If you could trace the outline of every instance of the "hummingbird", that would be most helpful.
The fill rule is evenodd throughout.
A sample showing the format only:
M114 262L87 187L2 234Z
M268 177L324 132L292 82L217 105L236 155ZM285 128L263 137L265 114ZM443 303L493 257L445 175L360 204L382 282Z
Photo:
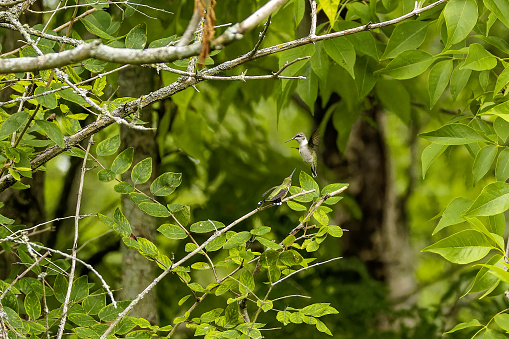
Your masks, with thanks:
M267 194L271 191L272 191L267 198L264 199L257 204L260 205L266 201L269 202L273 202L273 204L277 205L281 205L282 203L281 201L287 194L291 185L292 179L292 177L295 171L295 169L294 169L291 174L290 176L286 177L283 181L281 185L277 186L275 186L266 191L262 196L268 195Z
M312 135L309 142L304 133L300 132L296 134L293 138L290 139L285 142L286 143L292 140L295 140L299 142L299 153L304 161L310 164L311 168L312 176L315 177L317 176L317 151L319 140L319 130L317 129Z

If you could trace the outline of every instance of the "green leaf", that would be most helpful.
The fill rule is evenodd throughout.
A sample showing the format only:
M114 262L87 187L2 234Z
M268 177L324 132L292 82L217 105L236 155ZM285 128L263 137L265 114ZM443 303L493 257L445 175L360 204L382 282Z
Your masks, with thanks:
M97 324L97 322L94 318L87 314L79 313L70 313L68 317L70 321L71 321L78 326L87 327L93 326L93 325Z
M143 202L139 204L139 208L146 213L152 216L157 217L168 217L171 215L167 208L165 206L158 203L150 202Z
M251 236L250 232L244 231L243 231L233 235L224 245L223 248L225 249L229 249L238 246L242 245L243 246L246 242L250 240Z
M463 69L460 67L456 67L452 73L450 83L450 92L453 99L456 100L459 94L465 87L469 79L472 72L472 70L470 69Z
M117 304L117 308L115 308L113 304L109 304L106 306L102 308L98 314L99 319L104 322L111 322L115 320L117 318L118 314L122 312L130 303L130 301L118 301Z
M318 319L316 319L316 327L319 331L327 334L331 336L332 336L332 333L330 331L324 323Z
M400 54L394 59L384 68L374 73L377 74L379 73L388 75L392 77L400 80L413 78L419 75L429 68L429 66L435 61L434 57L430 54L420 50L408 50Z
M500 117L496 117L494 122L493 123L493 127L499 138L502 139L502 142L506 143L508 136L509 138L509 122L504 119Z
M206 220L208 221L201 221L193 223L190 227L191 232L200 233L205 233L218 230L219 229L224 228L225 226L222 222L216 221Z
M241 274L239 281L239 291L242 295L246 295L253 292L255 288L255 284L253 276L251 272L247 270L244 270Z
M476 71L489 70L494 68L497 64L497 59L480 44L474 43L469 46L469 50L468 55L466 59L461 68L466 69L470 69Z
M113 230L122 235L122 236L129 237L132 232L132 230L128 220L125 217L122 212L119 208L115 208L113 219L115 223L115 226L113 226Z
M111 181L115 179L116 175L115 173L108 169L102 169L97 173L98 177L98 181L99 180L103 182L107 182Z
M423 180L431 164L447 149L446 145L435 144L431 143L433 144L428 145L423 151L421 158L422 168L422 172Z
M185 239L187 236L186 232L180 227L176 225L170 224L162 224L157 230L162 234L168 238L173 239Z
M329 225L328 228L328 232L331 236L336 237L342 237L343 233L342 227L334 225Z
M445 125L434 131L419 134L419 136L433 143L444 145L459 145L473 143L485 140L472 128L466 125L457 123L452 123L454 124Z
M439 241L423 249L423 252L429 251L439 254L449 261L458 264L467 264L481 259L486 256L493 247L490 241L480 232L473 230L463 230Z
M313 215L313 216L318 223L325 226L328 224L329 220L329 219L326 213L320 208L314 212Z
M304 243L306 251L309 252L313 252L319 249L319 245L317 241L316 240L312 240L308 242L306 243L308 244Z
M485 186L481 193L474 202L470 208L466 213L466 215L471 216L486 216L495 215L506 211L509 207L509 184L502 182L496 182Z
M299 95L302 99L307 105L310 109L313 114L314 110L315 104L317 98L318 92L318 78L312 70L311 66L307 63L302 74L306 79L300 80L298 84L298 91Z
M457 43L465 39L475 26L478 16L476 0L450 0L446 5L443 12L445 18L447 29L448 38L446 47Z
M348 184L333 183L326 186L321 190L321 194L323 195L328 193L332 193L344 187L348 186ZM336 203L342 199L344 198L341 196L336 195L328 198L324 201L325 204L332 205L336 204Z
M134 191L134 187L128 183L126 182L120 182L114 186L114 190L119 193L124 194L128 194Z
M32 291L26 295L24 302L24 305L26 312L32 320L36 320L40 317L41 313L41 305L39 299L36 294Z
M282 264L291 267L289 266L297 265L303 262L304 259L300 253L294 250L289 250L291 251L285 251L280 254L278 259Z
M319 2L322 7L323 12L325 13L330 23L330 26L333 27L335 22L336 17L340 3L340 0L323 0Z
M509 67L506 67L499 75L495 86L494 93L495 95L499 93L505 87L509 84ZM504 94L505 95L507 92Z
M115 25L112 25L111 18L109 14L103 11L96 11L85 17L79 19L84 25L89 32L107 40L115 40L115 36L110 35L116 32Z
M41 105L47 108L51 109L55 109L57 106L57 98L55 93L48 93L43 95L36 98L36 101ZM38 95L45 92L51 89L44 87L46 86L40 86L35 89L34 94Z
M0 224L9 225L14 223L16 221L13 219L11 219L4 216L0 214Z
M103 91L107 84L107 78L106 76L102 76L95 80L92 88L92 92L96 95L98 96L102 96L104 93ZM98 71L98 72L102 71L102 69Z
M331 307L329 303L314 303L316 304L309 305L300 310L301 313L315 317L319 317L330 314L337 314L339 313L335 308Z
M44 130L48 137L60 147L63 148L65 147L65 143L62 132L61 132L60 128L55 122L51 122L43 120L35 120L35 122L40 128Z
M479 150L475 158L473 166L473 175L474 187L484 176L489 170L497 154L497 147L494 145L487 145Z
M138 236L137 240L140 245L140 251L149 256L157 256L159 252L157 248L152 242L147 239Z
M73 281L71 294L70 296L70 300L73 301L80 301L85 298L89 296L88 276L84 275Z
M432 234L434 235L441 230L446 227L467 221L462 217L462 216L467 209L472 205L472 200L462 197L458 197L451 201L442 214L442 216L438 224Z
M225 310L222 308L217 308L210 311L203 313L200 317L200 319L201 321L206 323L215 321L223 312Z
M471 320L471 321L458 324L455 327L448 331L443 334L447 334L455 332L459 330L460 330L472 327L483 326L477 319L476 319Z
M493 12L496 16L505 26L509 28L509 4L507 1L503 0L483 0L484 4L489 10Z
M489 273L489 268L484 266L483 265L476 275L472 286L465 295L468 293L476 293L488 290L487 293L498 285L500 280L492 274ZM502 257L499 255L495 255L489 259L487 263L489 265L491 265L499 263Z
M191 294L189 294L183 297L179 300L178 305L180 306L185 303L186 300L190 297L191 297Z
M436 103L440 98L445 90L449 81L453 68L453 64L452 60L444 60L435 64L432 68L429 74L428 83L428 89L430 100L430 109L432 109Z
M503 329L507 332L509 332L509 314L501 313L503 314L497 314L494 318L495 321L498 326Z
M487 328L484 333L483 338L486 339L505 339L508 337L503 333L494 329L488 328Z
M217 250L221 249L226 242L227 238L226 239L226 234L222 234L218 237L217 237L210 242L210 243L206 245L205 249L209 252L217 251Z
M251 230L250 233L254 235L262 235L270 232L271 230L271 228L267 226L260 226Z
M211 269L211 265L209 263L203 262L196 262L191 265L191 269L200 270L207 270Z
M155 179L151 185L150 188L151 193L156 196L166 196L171 194L181 183L182 178L182 174L180 173L166 172Z
M291 312L286 311L279 311L276 316L276 318L277 320L285 325L292 322L290 320Z
M4 314L4 316L7 321L12 327L17 328L22 328L23 326L23 321L15 311L8 307L4 307L5 316Z
M99 311L105 306L106 306L106 297L104 293L99 293L102 291L96 291L97 294L93 294L88 297L83 301L82 305L84 310L87 314L94 315L98 314Z
M112 137L102 141L97 145L96 152L98 156L108 156L115 153L120 146L120 135L118 134Z
M130 197L132 201L139 205L140 204L144 202L152 202L152 201L149 197L144 194L136 192L131 192L133 193L129 193L129 197Z
M306 191L313 190L313 189L316 191L311 193L312 196L314 196L318 197L320 192L318 184L315 181L310 175L303 171L301 171L299 175L299 181L302 188ZM298 201L300 200L294 199Z
M385 108L395 114L406 124L410 123L411 113L411 104L410 95L405 86L400 81L389 79L380 78L375 86L377 97Z
M353 44L349 40L344 37L339 37L323 41L324 48L328 55L339 65L343 68L350 74L353 79L355 79L354 67L356 59L356 55L355 50Z
M150 177L152 173L152 158L149 157L137 163L133 168L131 174L131 178L134 184L136 185L144 183L149 180Z
M139 243L135 240L128 237L123 237L122 240L127 247L137 250L140 250L141 248Z
M20 127L25 125L29 117L29 113L24 111L20 111L22 112L15 113L9 116L2 124L0 128L0 140L3 139L18 130Z
M66 277L60 274L56 276L55 281L53 286L53 290L55 297L59 302L63 303L65 300L66 292L67 294L68 281Z
M286 202L289 208L296 211L306 211L307 209L306 207L300 204L290 200L286 201Z
M506 283L509 283L509 272L507 271L503 268L496 266L487 264L483 264L482 266L488 268L489 270L488 272L496 277L502 281Z
M131 165L133 160L134 151L134 147L129 147L116 156L112 164L111 171L112 171L117 174L121 174L127 171Z
M94 59L88 59L83 63L84 68L90 71L95 73L99 73L102 72L108 63L108 62L100 60ZM106 76L102 78L106 79Z
M384 52L382 60L396 57L403 52L409 50L415 50L424 42L429 24L429 22L423 21L406 21L396 26L391 35Z
M504 148L499 154L497 161L495 172L496 180L499 181L507 181L509 178L509 150L508 148Z
M258 236L254 238L256 239L255 240L259 241L262 245L268 248L273 249L281 249L282 247L278 243L274 242L262 237Z
M371 91L375 85L377 79L374 73L378 68L378 63L372 59L366 56L362 56L357 59L354 67L355 75L355 82L357 87L358 93L360 98L367 96Z
M129 32L126 37L125 44L126 48L140 49L144 49L147 39L147 28L145 23L141 23L132 28Z

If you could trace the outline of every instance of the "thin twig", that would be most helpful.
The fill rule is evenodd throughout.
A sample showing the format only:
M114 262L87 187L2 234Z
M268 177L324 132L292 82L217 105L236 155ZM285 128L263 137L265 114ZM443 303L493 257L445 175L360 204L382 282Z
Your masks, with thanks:
M86 149L82 164L79 184L77 201L76 206L74 234L73 244L71 254L71 266L69 275L68 280L68 285L66 294L62 309L62 314L57 334L57 338L59 339L62 337L67 317L67 313L70 301L70 298L74 279L76 264L77 246L79 234L79 229L80 211L82 196L84 182L84 178L86 170L86 163L90 148L93 141L93 136L91 136Z
M325 261L316 263L313 264L305 267L303 267L289 274L273 283L272 282L272 286L274 286L285 280L291 276L300 272L316 266L321 265L337 260L342 259L342 257L336 257Z
M310 0L311 14L311 21L309 37L314 38L316 36L317 16L317 7L316 0Z

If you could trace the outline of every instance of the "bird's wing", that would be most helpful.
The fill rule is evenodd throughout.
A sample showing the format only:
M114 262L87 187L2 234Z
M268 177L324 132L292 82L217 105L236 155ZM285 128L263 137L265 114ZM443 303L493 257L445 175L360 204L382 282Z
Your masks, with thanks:
M316 147L317 149L319 144L320 138L320 131L318 127L312 134L309 141L308 142L312 148L316 149Z
M289 189L285 187L275 194L271 199L272 201L284 198L288 192Z
M263 197L264 197L271 191L277 187L279 186L275 186L271 188L266 191L262 196Z

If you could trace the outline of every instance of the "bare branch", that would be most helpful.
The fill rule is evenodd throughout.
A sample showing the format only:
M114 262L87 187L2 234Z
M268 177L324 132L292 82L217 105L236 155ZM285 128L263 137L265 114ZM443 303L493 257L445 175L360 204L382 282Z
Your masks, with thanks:
M312 38L316 36L317 15L317 7L316 0L310 0L311 12L311 20L310 31L309 36Z
M58 329L57 336L58 339L62 338L63 332L67 317L67 312L69 307L70 299L72 288L74 281L74 277L76 265L77 246L79 233L79 226L81 201L85 174L86 170L86 163L90 148L93 141L93 136L91 136L89 141L87 147L83 160L80 177L76 207L75 219L74 236L73 244L71 254L71 266L69 275L68 280L68 285L64 302L62 308L62 313Z
M77 47L73 50L64 51L59 53L50 53L37 57L23 57L0 60L0 73L12 73L28 71L34 71L64 66L78 62L89 58L93 58L104 61L125 64L146 64L150 63L171 62L175 60L198 55L201 50L201 43L197 42L184 46L172 46L146 49L142 50L138 49L115 48L104 45L99 41L95 41ZM362 26L338 32L317 36L311 36L281 44L256 52L251 58L258 58L266 55L322 40L348 35L369 29L374 29L400 22L439 5L448 0L439 0L434 3L422 8L417 7L411 12L400 17L384 22ZM221 49L228 44L243 37L243 33L253 28L289 0L273 0L268 2L252 15L240 23L229 28L221 35L210 42L211 49Z
M271 284L274 286L285 280L291 276L305 270L309 269L309 268L321 265L337 260L342 259L342 257L336 257L325 261L316 263L313 264L305 267L303 267L293 272L278 280Z

